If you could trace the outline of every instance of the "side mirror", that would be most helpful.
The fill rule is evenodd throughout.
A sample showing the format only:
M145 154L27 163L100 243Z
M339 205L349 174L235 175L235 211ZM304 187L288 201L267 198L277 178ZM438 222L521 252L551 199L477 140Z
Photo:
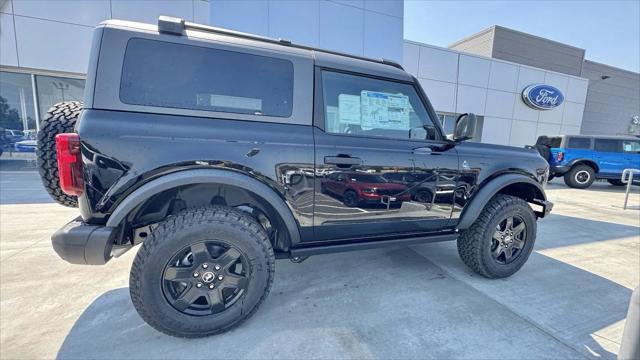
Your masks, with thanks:
M475 114L471 113L466 113L461 115L457 118L453 136L453 140L457 142L463 141L467 140L472 139L475 134L477 123L477 119Z

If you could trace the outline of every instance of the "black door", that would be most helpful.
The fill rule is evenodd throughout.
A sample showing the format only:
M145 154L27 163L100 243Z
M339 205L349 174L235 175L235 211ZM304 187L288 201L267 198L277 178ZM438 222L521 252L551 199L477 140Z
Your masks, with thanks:
M458 166L458 158L454 148L444 150L442 136L413 84L328 70L318 70L316 95L322 98L315 104L322 109L315 114L321 118L314 132L316 155L314 211L314 237L316 241L355 239L364 237L417 234L444 227L450 218L453 205L453 196Z

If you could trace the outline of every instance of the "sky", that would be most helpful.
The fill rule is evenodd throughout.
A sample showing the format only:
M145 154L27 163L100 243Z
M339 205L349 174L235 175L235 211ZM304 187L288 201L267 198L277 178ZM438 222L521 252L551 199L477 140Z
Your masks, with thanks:
M493 25L498 25L546 38L586 50L585 58L594 61L633 71L640 72L640 0L620 1L482 1L478 0L456 1L406 0L404 6L404 35L406 39L443 47L447 47L457 41Z

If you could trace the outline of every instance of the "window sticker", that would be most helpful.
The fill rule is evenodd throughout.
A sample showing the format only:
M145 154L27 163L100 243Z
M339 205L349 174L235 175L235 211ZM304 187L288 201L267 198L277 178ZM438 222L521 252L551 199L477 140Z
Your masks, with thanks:
M359 96L346 94L339 94L338 98L339 100L339 120L341 124L353 124L360 125L361 119L361 101Z
M327 131L337 133L341 132L339 117L338 119L339 109L334 106L326 106L326 122L325 126Z
M382 129L405 130L410 128L410 106L408 97L401 94L394 94L363 90L360 97L361 103L361 125L362 129Z

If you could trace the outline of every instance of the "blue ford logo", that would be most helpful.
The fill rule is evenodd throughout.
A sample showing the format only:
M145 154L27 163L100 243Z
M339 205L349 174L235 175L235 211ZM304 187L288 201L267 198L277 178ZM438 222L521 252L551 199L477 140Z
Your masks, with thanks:
M564 97L560 90L552 86L543 84L534 84L526 87L522 93L522 99L528 106L535 109L544 110L552 109L562 104Z

